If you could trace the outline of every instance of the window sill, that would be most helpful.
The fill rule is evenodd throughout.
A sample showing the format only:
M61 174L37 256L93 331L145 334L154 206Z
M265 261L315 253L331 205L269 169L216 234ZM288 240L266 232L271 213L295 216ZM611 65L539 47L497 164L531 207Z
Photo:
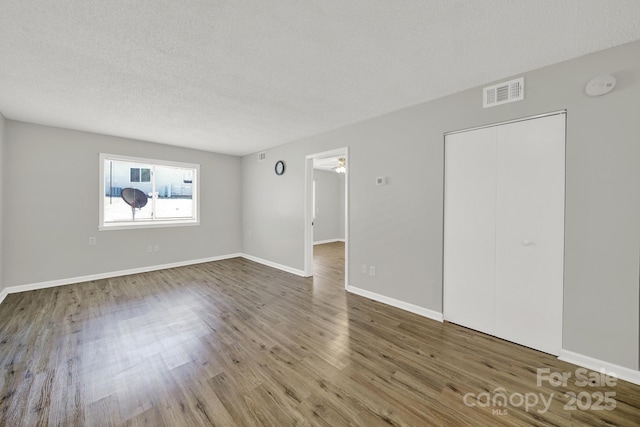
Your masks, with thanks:
M141 222L117 222L104 224L99 226L98 231L125 230L134 229L155 228L181 227L184 226L199 226L201 221L195 220L185 221L165 220L167 221L157 220L155 221Z

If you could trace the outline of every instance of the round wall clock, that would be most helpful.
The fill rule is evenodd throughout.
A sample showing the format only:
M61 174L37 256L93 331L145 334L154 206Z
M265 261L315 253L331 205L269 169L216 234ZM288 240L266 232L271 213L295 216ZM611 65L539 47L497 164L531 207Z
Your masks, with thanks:
M276 162L275 167L275 173L278 175L283 175L285 172L285 165L284 161L280 160Z

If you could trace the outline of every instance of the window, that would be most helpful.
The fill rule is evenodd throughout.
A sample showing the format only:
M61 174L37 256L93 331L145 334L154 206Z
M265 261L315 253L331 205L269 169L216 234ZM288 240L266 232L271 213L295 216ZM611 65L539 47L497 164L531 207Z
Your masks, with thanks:
M100 157L100 229L113 229L155 227L198 224L198 187L199 165L112 155L102 153Z
M130 168L130 182L151 182L151 169L147 168Z

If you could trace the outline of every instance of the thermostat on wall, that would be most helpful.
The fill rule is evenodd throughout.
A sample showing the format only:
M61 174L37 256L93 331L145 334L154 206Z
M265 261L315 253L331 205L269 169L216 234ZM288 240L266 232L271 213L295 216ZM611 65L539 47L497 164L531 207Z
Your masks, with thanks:
M380 186L382 185L386 185L387 183L387 178L385 177L377 177L376 180L376 185Z

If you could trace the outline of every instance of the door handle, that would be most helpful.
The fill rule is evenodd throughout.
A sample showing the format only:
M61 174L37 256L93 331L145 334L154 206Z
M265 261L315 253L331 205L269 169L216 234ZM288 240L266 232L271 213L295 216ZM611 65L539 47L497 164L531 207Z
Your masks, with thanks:
M522 245L525 246L529 246L533 245L533 241L529 240L523 240Z

